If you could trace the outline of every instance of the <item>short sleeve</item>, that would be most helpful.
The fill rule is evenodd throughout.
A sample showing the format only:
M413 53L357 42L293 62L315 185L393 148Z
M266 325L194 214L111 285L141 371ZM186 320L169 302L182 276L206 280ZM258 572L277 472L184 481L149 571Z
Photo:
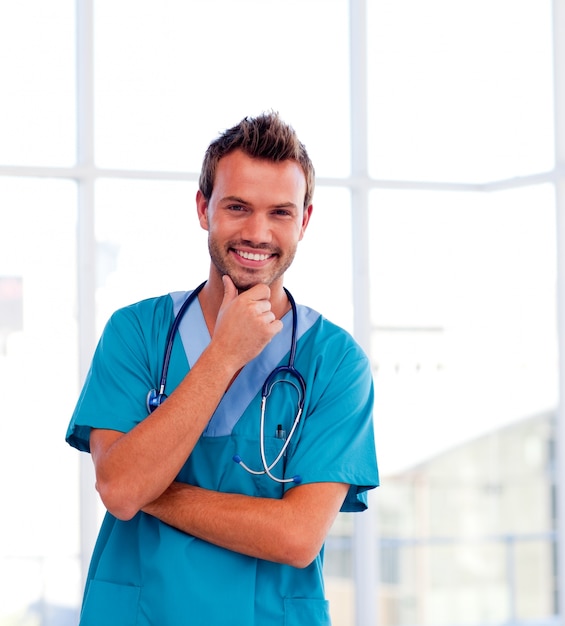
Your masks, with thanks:
M350 488L341 511L361 511L367 507L367 491L379 485L373 422L374 387L369 360L361 349L344 331L340 331L346 336L338 336L338 340L317 341L316 355L312 357L317 367L309 382L311 390L309 404L301 433L287 463L286 475L300 475L302 483L325 482L338 482L350 484Z
M69 444L79 450L89 452L90 431L93 427L127 432L147 416L146 400L149 389L154 388L158 379L158 364L150 361L149 355L157 352L156 346L162 341L159 320L166 316L171 305L167 306L168 297L150 300L116 311L106 325L98 344L88 373L67 431L66 439Z

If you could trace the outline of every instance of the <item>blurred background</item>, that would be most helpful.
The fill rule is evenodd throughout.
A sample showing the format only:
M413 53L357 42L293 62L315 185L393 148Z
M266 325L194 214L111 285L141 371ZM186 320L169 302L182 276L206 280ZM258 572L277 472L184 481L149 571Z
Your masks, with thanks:
M561 0L43 0L0 1L0 626L69 626L77 623L84 576L102 513L93 485L91 461L64 443L66 428L102 327L114 309L139 299L194 287L208 275L206 234L197 223L194 200L202 156L211 139L246 116L274 109L297 130L317 168L313 219L285 282L296 298L351 331L371 356L376 390L375 427L382 486L372 495L368 513L339 515L326 545L326 578L334 626L553 625L561 622L557 510L561 495L555 460L559 442L558 239L565 139L558 134L564 71L565 3Z

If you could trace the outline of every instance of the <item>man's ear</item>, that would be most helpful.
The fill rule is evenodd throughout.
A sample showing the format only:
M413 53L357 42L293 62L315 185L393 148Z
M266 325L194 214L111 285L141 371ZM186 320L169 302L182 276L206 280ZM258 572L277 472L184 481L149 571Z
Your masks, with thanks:
M208 202L200 190L198 190L196 196L196 202L198 218L201 226L204 230L209 230L208 219Z
M303 237L310 220L313 209L313 205L311 203L309 206L305 208L303 213L301 231L300 235L299 240L302 240Z

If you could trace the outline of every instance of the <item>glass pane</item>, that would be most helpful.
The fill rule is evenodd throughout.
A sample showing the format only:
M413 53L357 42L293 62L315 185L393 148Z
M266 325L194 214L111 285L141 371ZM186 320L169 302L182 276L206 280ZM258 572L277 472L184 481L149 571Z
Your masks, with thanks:
M557 369L555 311L555 264L553 191L548 185L484 195L413 192L377 192L372 196L371 231L372 310L375 327L372 352L381 382L379 407L388 416L381 423L381 463L390 470L410 464L490 429L557 405ZM408 443L402 435L409 428L413 435Z
M210 0L206 2L163 1L158 3L134 0L96 0L96 159L99 166L199 172L205 148L217 134L247 116L273 109L295 127L308 149L320 175L346 175L349 168L348 135L349 128L348 81L348 16L346 0L327 0L323 2L304 2L300 0ZM127 35L124 39L124 27L127 23Z
M473 2L453 2L449 0L381 0L368 3L369 60L370 170L374 176L383 179L464 181L484 181L549 170L553 167L552 55L551 2L547 0L480 0Z
M389 616L388 625L417 624L529 623L550 624L557 611L553 587L555 576L555 539L552 530L552 519L554 515L553 486L548 479L555 462L552 453L552 440L555 435L553 414L541 414L478 438L408 470L386 478L386 489L381 490L378 498L382 536L382 582L383 604Z
M353 328L352 287L351 201L349 192L344 189L318 187L315 193L313 214L304 237L299 246L295 261L287 273L285 284L292 292L297 301L317 310L330 320L352 332Z
M534 620L541 615L552 615L556 613L555 599L553 587L553 582L557 577L554 567L555 546L549 541L534 537L527 541L523 541L514 547L515 552L512 556L522 566L518 568L516 586L516 611L521 620ZM554 579L548 578L548 572L554 572Z
M9 503L10 514L3 514L0 538L0 585L2 592L0 624L38 623L39 615L53 615L57 624L76 623L76 610L81 594L78 555L78 457L64 441L64 434L78 393L76 297L76 186L70 182L0 178L0 358L0 392L3 418L0 422L0 490L4 501Z
M202 230L197 218L195 199L197 187L194 183L112 180L100 180L96 187L96 222L95 226L98 258L98 275L97 304L99 333L115 309L148 297L152 297L173 291L191 289L207 278L209 269L206 232Z
M556 613L552 591L554 575L554 512L552 476L554 441L554 413L557 402L557 366L555 313L555 249L554 196L550 185L488 194L377 191L372 195L371 242L372 311L374 327L372 351L375 366L377 443L385 488L378 493L379 519L382 536L383 609L391 615L389 624L452 624L509 622L514 619L543 620Z
M75 2L71 0L18 0L18 2L0 2L0 82L3 91L0 100L0 163L12 165L71 165L75 160Z

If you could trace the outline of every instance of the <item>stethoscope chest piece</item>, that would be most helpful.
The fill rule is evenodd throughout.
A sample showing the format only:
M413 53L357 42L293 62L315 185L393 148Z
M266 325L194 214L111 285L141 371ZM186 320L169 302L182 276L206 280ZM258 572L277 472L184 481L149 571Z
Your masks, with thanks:
M146 400L146 405L149 411L149 412L153 412L157 408L166 400L168 396L166 394L157 392L157 389L153 388L148 392Z

